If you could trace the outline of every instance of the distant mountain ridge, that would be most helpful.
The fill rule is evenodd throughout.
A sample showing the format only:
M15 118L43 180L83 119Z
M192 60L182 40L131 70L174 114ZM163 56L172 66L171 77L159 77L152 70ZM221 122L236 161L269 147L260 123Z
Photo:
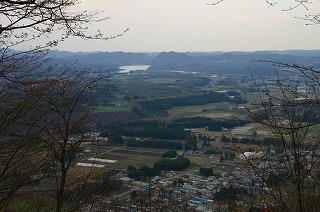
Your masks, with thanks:
M258 62L260 60L275 61L279 61L290 64L297 64L307 66L311 66L316 69L320 69L320 50L287 50L283 51L267 51L245 52L189 52L185 53L177 52L143 53L121 52L97 52L87 53L81 52L51 51L49 55L55 55L56 61L68 63L73 63L77 60L77 66L82 67L89 67L95 69L109 70L108 69L118 70L120 66L131 65L150 65L150 70L171 70L194 71L205 71L220 74L248 74L249 70L256 74L263 75L268 75L274 72L274 68L269 64Z
M279 61L290 64L297 64L307 66L311 66L316 69L320 69L320 51L289 51L281 52L283 51L276 52L271 51L249 52L226 52L210 54L211 53L202 54L196 53L195 56L191 53L185 54L187 53L165 52L160 54L152 60L150 69L155 70L172 70L195 71L206 71L218 74L250 74L250 72L259 75L266 75L275 74L275 68L270 66L270 63L265 63L259 62L260 60L271 61Z
M114 52L95 52L93 53L86 54L84 55L80 55L69 57L71 59L78 59L78 60L86 63L103 64L111 64L116 66L120 66L138 64L148 64L151 62L152 58L148 54L142 53L134 53Z
M50 51L49 56L53 56L53 61L57 61L60 60L60 65L62 61L68 64L76 63L79 67L88 67L93 69L108 70L118 70L120 66L138 64L151 64L152 57L147 54L143 53L136 53L114 52L93 52L89 53L81 52L73 52L61 51L53 50L55 51Z

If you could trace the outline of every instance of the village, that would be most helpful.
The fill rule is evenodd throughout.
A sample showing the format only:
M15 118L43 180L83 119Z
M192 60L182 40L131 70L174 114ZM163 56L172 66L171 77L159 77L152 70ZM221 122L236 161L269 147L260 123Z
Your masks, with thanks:
M130 156L132 160L127 162L137 167L150 162L146 160L149 157L159 156L166 150L158 150L146 148L130 148L125 146L103 147L109 150L99 158L92 157L88 159L90 165L98 168L107 167L118 167L117 179L121 181L122 188L115 192L110 196L102 196L95 206L99 212L99 209L115 211L157 211L161 210L176 211L222 211L227 208L232 204L236 207L240 206L247 209L254 208L262 208L267 207L264 198L259 199L257 195L263 192L268 192L269 188L264 181L269 177L266 176L270 173L269 166L263 159L264 153L260 152L237 152L235 158L223 159L222 154L206 154L207 148L202 148L203 141L199 140L200 148L196 151L178 151L177 157L185 157L191 160L191 165L187 169L180 171L162 171L159 175L136 180L129 178L127 168L122 163L125 161L124 154L135 154L135 156ZM271 167L280 171L283 164L274 162ZM212 173L207 176L201 173L200 169L212 170ZM148 157L142 157L145 161L135 160L143 155ZM223 148L230 148L234 145L230 143ZM274 156L275 152L273 149L268 153ZM119 160L116 160L114 153L118 153ZM265 178L261 178L261 173L265 173ZM177 158L168 158L174 160ZM252 164L248 163L249 159Z

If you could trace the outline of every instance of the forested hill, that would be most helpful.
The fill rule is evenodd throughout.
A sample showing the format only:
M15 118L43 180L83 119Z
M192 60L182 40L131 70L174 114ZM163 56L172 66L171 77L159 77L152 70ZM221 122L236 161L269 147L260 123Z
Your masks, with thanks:
M146 64L146 65L150 64L152 60L151 56L145 53L136 53L114 52L93 52L89 53L81 52L54 51L51 51L49 55L54 57L53 62L58 61L59 65L62 62L69 64L75 63L82 67L88 67L93 69L106 70L118 70L120 66L140 64Z
M297 64L307 66L311 66L316 69L320 69L320 50L287 50L285 51L268 51L246 52L189 52L185 53L173 52L149 53L137 53L115 52L95 52L89 53L79 52L51 51L50 55L55 55L53 62L62 63L73 63L77 61L78 67L88 67L96 69L109 70L111 69L116 70L121 66L130 65L151 65L150 70L169 70L192 71L206 71L218 74L249 74L249 69L253 74L264 75L275 74L275 69L266 63L255 62L259 60L279 61L290 64Z
M261 60L272 61L279 61L290 64L298 64L304 66L311 66L316 69L320 69L320 51L304 51L276 51L268 52L270 51L260 52L230 52L222 53L224 52L210 53L187 53L165 52L161 53L152 60L150 69L155 70L172 70L195 71L209 71L218 74L250 74L250 70L253 74L264 75L275 74L275 68L269 65L270 63L257 62Z

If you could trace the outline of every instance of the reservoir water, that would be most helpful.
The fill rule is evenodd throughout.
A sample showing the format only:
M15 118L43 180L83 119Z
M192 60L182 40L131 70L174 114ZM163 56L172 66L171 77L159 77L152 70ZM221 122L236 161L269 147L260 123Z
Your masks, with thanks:
M129 73L131 71L145 71L151 66L149 65L131 65L129 66L122 66L118 68L122 69L118 72L121 73Z

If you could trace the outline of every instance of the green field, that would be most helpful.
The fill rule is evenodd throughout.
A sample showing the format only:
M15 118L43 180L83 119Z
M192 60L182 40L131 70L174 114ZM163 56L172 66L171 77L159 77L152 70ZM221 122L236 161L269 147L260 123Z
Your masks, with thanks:
M154 163L162 159L160 158L162 157L152 156L140 155L136 155L129 158L122 160L121 163L122 164L126 166L133 165L145 165L153 167L153 163Z
M205 155L190 155L186 154L183 156L187 158L192 162L190 163L197 164L201 163L210 162L214 160L212 159L210 159L209 156Z
M100 112L104 113L111 112L126 111L130 111L131 109L131 107L119 106L98 106L94 107L94 112L96 113Z
M107 167L102 167L104 168L98 168L94 169L90 175L90 178L94 178L103 174L107 173L109 170Z

